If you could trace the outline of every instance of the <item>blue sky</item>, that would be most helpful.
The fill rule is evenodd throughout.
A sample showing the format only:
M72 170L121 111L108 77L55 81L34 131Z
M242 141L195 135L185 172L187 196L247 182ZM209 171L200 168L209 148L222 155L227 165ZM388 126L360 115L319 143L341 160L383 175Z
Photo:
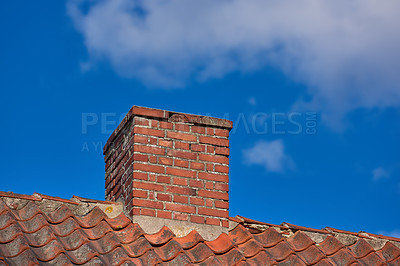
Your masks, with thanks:
M400 4L396 1L317 2L304 0L292 4L285 1L156 1L149 3L138 1L70 1L17 2L5 1L0 4L2 41L0 45L1 131L1 190L25 194L40 193L67 198L73 195L104 200L104 167L102 147L122 116L134 105L228 118L235 123L231 133L230 186L230 213L276 224L283 222L318 228L328 226L353 231L364 231L399 236L400 170L399 141L400 125L400 85L399 18L396 14ZM95 118L97 123L85 124L85 117Z

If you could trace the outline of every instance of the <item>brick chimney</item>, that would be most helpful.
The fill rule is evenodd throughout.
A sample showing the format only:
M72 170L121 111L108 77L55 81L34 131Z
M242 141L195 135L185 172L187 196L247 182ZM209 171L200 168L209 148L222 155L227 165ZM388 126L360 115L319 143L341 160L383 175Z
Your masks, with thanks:
M105 181L106 195L107 200L124 202L125 208L125 213L150 233L159 230L162 226L166 225L178 235L185 235L194 229L203 233L203 237L212 238L227 230L229 213L229 132L233 126L231 121L215 118L167 111L134 106L110 137L104 148L104 152L106 167Z

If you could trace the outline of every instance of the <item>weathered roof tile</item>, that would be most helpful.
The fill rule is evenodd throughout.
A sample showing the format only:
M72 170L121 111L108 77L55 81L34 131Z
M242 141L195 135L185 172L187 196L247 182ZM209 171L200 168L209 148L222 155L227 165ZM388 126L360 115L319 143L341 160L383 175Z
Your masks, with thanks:
M400 265L400 240L366 233L353 233L335 229L317 230L285 223L279 226L255 221L242 217L236 219L240 222L226 234L222 234L214 241L205 241L198 232L194 231L183 237L176 237L168 227L164 227L156 234L146 234L138 224L133 223L122 213L111 218L95 205L87 207L91 200L85 200L84 204L73 204L67 200L41 195L33 197L26 196L19 199L16 194L10 194L11 198L3 200L6 194L0 194L0 265L70 264L109 265L153 265L159 263L170 265L185 265L189 264L206 265L348 265L354 264L379 265ZM378 238L380 245L370 245ZM79 202L80 198L75 196L74 201ZM99 200L94 204L102 204Z

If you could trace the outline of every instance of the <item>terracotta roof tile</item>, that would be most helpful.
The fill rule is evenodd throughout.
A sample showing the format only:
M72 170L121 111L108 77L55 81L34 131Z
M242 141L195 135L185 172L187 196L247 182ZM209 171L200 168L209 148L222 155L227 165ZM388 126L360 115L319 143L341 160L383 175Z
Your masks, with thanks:
M218 237L218 238L212 241L205 241L205 244L216 254L221 254L225 253L231 249L234 245L233 241L231 240L227 234L223 233Z
M232 239L234 243L238 245L243 243L252 238L252 235L244 226L240 225L239 225L229 232L229 235L231 239Z
M390 262L396 259L396 258L400 258L400 248L389 242L388 241L385 245L378 253L380 253L385 260L386 262Z
M169 265L185 265L189 264L206 265L348 265L354 264L377 265L400 265L400 242L395 239L366 233L354 233L330 228L321 230L297 226L286 223L279 226L255 221L244 217L235 218L239 223L226 234L222 234L214 241L205 241L199 233L194 231L183 237L176 237L168 227L163 227L159 232L152 234L145 233L138 224L133 223L123 213L117 214L111 218L97 206L103 204L114 204L109 202L96 201L75 197L71 200L79 204L74 204L70 201L38 194L27 196L10 193L0 193L0 265L76 264L125 265L153 265L159 263Z
M204 261L210 257L215 255L214 254L211 249L207 247L204 243L200 243L190 249L185 251L185 254L190 258L191 262L196 263L198 263Z
M317 263L323 259L325 258L325 257L324 253L314 245L311 245L311 246L304 250L296 253L307 265L312 265Z
M321 250L328 256L329 256L335 253L345 246L339 241L339 240L332 236L328 236L323 242L318 245Z
M301 231L297 231L294 235L294 236L288 239L288 241L293 249L293 250L298 252L306 249L313 245L314 245L314 241L311 240L306 234Z
M255 234L252 236L266 248L268 248L276 245L280 242L284 240L284 237L274 229L272 228L270 228L259 234Z
M189 234L183 237L174 239L181 245L183 249L189 249L193 247L199 243L199 242L203 242L204 240L201 236L197 231L191 231Z

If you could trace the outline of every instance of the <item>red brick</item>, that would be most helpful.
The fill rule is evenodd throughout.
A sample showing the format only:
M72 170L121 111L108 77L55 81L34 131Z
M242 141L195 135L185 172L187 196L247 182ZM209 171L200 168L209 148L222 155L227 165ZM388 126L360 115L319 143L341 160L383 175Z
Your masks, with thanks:
M190 126L186 124L175 123L175 130L182 131L190 132Z
M174 197L173 202L178 203L188 204L188 197L186 196L174 195Z
M159 157L158 159L158 163L161 164L167 165L171 165L173 164L173 160L172 158L164 157Z
M190 204L204 206L204 199L200 198L196 198L190 197Z
M220 225L220 221L219 219L207 217L206 220L206 224L213 225L218 225L218 226Z
M194 142L197 141L197 137L196 136L191 134L181 133L170 131L169 132L168 130L167 135L168 138L179 139L181 140Z
M215 165L215 170L216 172L225 173L229 173L229 167L221 165Z
M199 207L198 210L198 214L210 216L220 217L224 218L228 218L229 216L229 212L225 210L219 210L208 208L203 207Z
M140 208L132 208L132 209L130 212L131 217L133 215L140 215Z
M229 209L229 202L225 201L221 201L215 200L214 203L216 208Z
M203 181L199 180L189 180L189 183L190 187L204 188L204 184Z
M206 153L209 153L214 154L215 150L214 146L208 145L206 147Z
M228 228L229 226L229 222L226 220L221 220L221 222L222 226Z
M200 172L199 175L199 179L211 180L213 181L224 182L228 182L229 180L229 176L224 174L216 174L204 172Z
M157 199L163 201L170 201L172 200L172 196L168 194L158 193L157 195Z
M217 192L205 190L199 190L198 192L198 196L210 198L217 199L225 200L229 200L229 194L224 192Z
M141 215L153 216L154 218L156 215L156 211L153 209L146 209L142 208L141 211Z
M205 152L205 145L203 144L191 144L190 148L191 148L192 151L201 152Z
M179 220L186 221L188 220L188 216L187 214L175 213L174 214L174 219Z
M173 124L168 122L160 121L159 124L160 128L168 129L172 129L173 128Z
M152 145L157 145L157 138L151 137L149 137L149 143Z
M189 159L196 160L197 158L197 154L192 152L176 150L172 150L172 149L167 151L167 155L170 156L177 157L185 159Z
M190 222L204 224L204 220L205 220L203 216L199 216L191 215L190 218Z
M149 194L148 198L149 196L149 199L155 200L155 193L152 191L150 191Z
M175 141L175 149L180 149L189 150L189 145L190 147L189 143L179 142L180 141Z
M174 186L175 185L187 186L188 180L184 178L182 178L174 177L173 182Z
M133 190L132 193L133 197L146 198L148 197L148 195L147 191L139 190Z
M163 130L149 128L135 127L134 128L134 134L150 135L151 136L164 137L165 133Z
M204 134L205 134L205 129L204 127L196 126L192 126L191 130L193 133Z
M150 120L151 126L151 127L156 128L158 128L158 120Z
M179 169L168 167L167 166L166 172L167 174L174 175L178 176L189 177L193 178L196 177L196 172L194 171L189 170Z
M178 204L170 203L165 203L165 207L167 210L176 211L187 213L195 213L196 208L192 206Z
M156 147L141 145L137 145L134 147L134 151L137 152L148 153L152 154L165 155L165 148Z
M171 182L171 178L168 176L158 176L157 178L157 182L159 183L163 183L170 184Z
M205 182L205 188L208 189L212 190L213 189L214 183L212 182Z
M133 172L133 179L146 180L148 180L148 175L147 173L137 172Z
M209 171L214 171L214 164L207 164L206 166L206 170Z
M157 217L169 219L172 219L172 212L167 211L157 210Z
M209 207L213 207L213 200L209 199L205 199L206 206Z
M215 131L215 135L217 136L224 137L228 138L229 136L229 130L221 129L216 128Z
M135 117L134 122L135 125L149 126L149 121L147 119L138 117Z
M147 183L135 181L133 183L133 188L146 189L146 190L155 191L164 191L164 186L162 185L151 183Z
M164 174L165 170L163 166L158 165L154 165L144 164L134 163L133 165L133 169L135 170L139 170L149 172Z
M229 148L223 147L217 147L219 146L215 147L215 154L221 155L225 155L229 156Z
M149 156L149 162L155 164L157 164L157 157L155 156Z
M214 128L208 128L210 127L206 128L206 134L209 135L213 136L214 134Z
M171 141L159 139L158 141L158 145L165 147L171 147L173 146L173 142Z
M156 199L154 191L149 191L149 199Z
M203 163L193 162L190 163L190 167L191 169L200 170L204 170L205 166Z
M149 181L156 182L156 175L152 174L149 174Z
M199 142L201 143L210 144L218 146L222 146L229 147L229 141L228 139L220 138L211 137L205 136L199 136Z
M192 188L186 188L180 187L171 186L167 187L167 192L168 192L176 194L180 194L192 196L197 196L197 190Z
M139 199L135 198L132 200L132 204L135 206L145 207L150 208L163 209L163 204L162 202L146 200L144 199Z
M180 160L178 159L174 159L174 166L178 167L182 167L187 168L189 167L189 161Z
M164 118L164 111L162 110L153 109L149 108L141 107L134 106L133 108L132 106L131 112L132 114L145 116L152 117Z
M229 185L227 184L219 183L215 183L215 190L228 191L229 191Z
M135 136L133 137L134 143L139 143L148 144L148 137L144 136L133 135Z
M199 154L199 160L212 162L217 163L229 165L229 161L228 157L223 156L219 155L213 155L203 154Z

